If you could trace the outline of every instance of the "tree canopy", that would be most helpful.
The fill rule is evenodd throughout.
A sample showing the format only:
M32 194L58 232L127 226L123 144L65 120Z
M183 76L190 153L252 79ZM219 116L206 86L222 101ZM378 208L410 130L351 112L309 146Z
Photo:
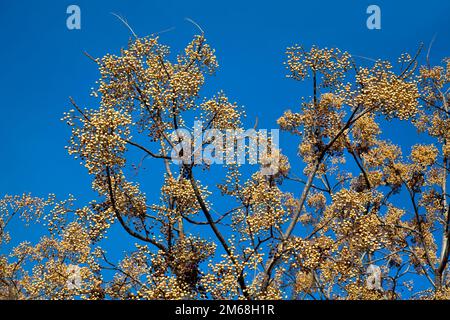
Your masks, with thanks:
M62 201L52 194L46 200L29 195L5 196L0 202L0 248L10 241L8 228L12 219L44 225L47 231L38 243L23 242L0 257L0 297L8 299L403 299L450 299L449 256L450 197L447 185L450 166L450 118L449 101L450 59L445 59L440 66L432 66L419 50L414 55L404 54L395 63L379 60L368 65L357 65L351 54L332 48L293 46L286 49L286 76L311 89L311 96L302 97L300 104L280 113L277 123L280 130L292 135L296 143L274 148L250 170L233 161L218 165L223 175L204 174L214 169L211 161L174 163L173 149L183 138L173 132L180 129L189 129L194 119L202 121L201 135L208 130L244 132L244 109L221 92L212 97L203 97L201 90L208 77L216 72L218 64L214 50L201 32L174 58L158 37L133 38L119 55L108 54L100 59L89 56L101 74L92 95L99 105L91 110L80 106L71 97L72 109L63 116L72 133L66 150L85 166L99 197L82 206L72 197ZM111 260L103 247L114 224L118 224L137 245L118 262ZM407 150L396 143L396 137L382 138L382 124L402 121L416 127L420 143ZM159 195L148 195L132 172L139 173L134 161L136 155L152 165L155 182L162 181ZM201 146L218 145L214 139L205 138ZM288 159L287 148L294 149L298 159ZM264 167L276 164L272 174L264 174ZM219 146L227 148L229 142L222 141Z

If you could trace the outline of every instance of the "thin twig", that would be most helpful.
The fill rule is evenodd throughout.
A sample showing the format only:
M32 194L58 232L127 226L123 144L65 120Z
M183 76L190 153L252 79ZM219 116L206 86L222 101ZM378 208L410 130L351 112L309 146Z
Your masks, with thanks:
M134 31L131 27L126 20L119 15L113 12L110 12L110 14L111 14L119 19L129 30L135 38L139 38L138 37Z

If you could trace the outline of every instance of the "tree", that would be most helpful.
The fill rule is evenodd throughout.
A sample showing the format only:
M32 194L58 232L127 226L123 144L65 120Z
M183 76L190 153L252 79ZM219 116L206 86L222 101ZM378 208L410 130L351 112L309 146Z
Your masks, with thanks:
M280 129L294 135L298 142L298 159L290 159L272 145L251 174L236 162L222 164L220 170L224 176L209 175L200 180L212 167L211 161L173 163L176 157L187 157L186 150L175 148L181 143L195 144L178 133L196 117L203 121L200 130L203 136L207 130L244 132L243 110L222 92L209 99L200 98L200 90L207 77L219 67L214 52L201 32L172 62L169 58L169 48L159 43L158 37L134 38L120 54L94 58L89 55L100 71L98 87L92 94L99 101L96 109L81 108L71 99L74 108L63 117L72 129L68 152L81 160L93 179L92 187L100 197L83 208L77 208L73 197L61 202L52 194L47 200L29 196L5 196L0 205L1 245L9 242L8 223L16 215L27 221L46 222L47 232L37 244L23 243L0 257L1 296L9 299L70 298L111 299L222 299L226 298L265 299L351 299L450 298L448 270L450 205L447 187L450 151L449 86L450 59L443 60L443 66L419 65L420 50L413 56L401 55L398 67L380 59L371 66L357 66L351 55L337 49L305 48L296 45L286 50L288 77L311 87L311 98L304 98L300 106L286 112L277 120ZM407 122L417 127L419 137L428 136L434 143L414 145L410 152L381 136L381 125L391 121ZM112 224L119 224L130 238L136 241L136 250L127 254L119 263L111 261L102 246ZM131 172L140 172L132 160L138 155L152 161L153 175L162 174L159 201L152 202ZM230 147L229 142L206 137L201 146ZM276 166L271 174L263 173L267 166ZM423 290L415 284L425 282L427 289ZM233 151L238 137L231 140Z

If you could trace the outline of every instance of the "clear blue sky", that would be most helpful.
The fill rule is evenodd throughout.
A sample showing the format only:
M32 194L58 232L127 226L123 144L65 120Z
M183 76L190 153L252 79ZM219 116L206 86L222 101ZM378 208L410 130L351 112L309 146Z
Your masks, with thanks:
M432 61L437 62L450 52L450 30L448 18L450 1L368 1L362 0L326 1L126 1L24 1L0 0L0 30L2 46L0 53L1 70L0 75L1 100L0 133L0 195L30 192L40 197L52 192L62 199L70 193L80 200L80 206L93 198L90 188L91 180L86 171L77 161L68 156L64 148L70 135L68 127L60 121L63 112L69 110L68 96L73 96L80 105L93 107L94 100L89 98L89 92L98 76L95 65L82 54L84 50L97 57L109 52L116 53L128 43L129 31L109 12L114 12L126 17L138 35L142 36L175 27L172 31L162 34L161 40L176 49L182 48L197 30L183 19L189 16L203 27L209 42L217 51L220 67L218 74L210 79L204 92L207 97L221 88L234 100L245 106L249 119L259 116L261 128L275 128L277 119L285 109L297 106L301 96L310 94L299 83L285 78L286 73L283 64L285 47L296 43L331 47L336 46L353 54L373 58L395 59L404 51L414 52L422 40L427 46L435 34L436 38L432 52ZM366 26L366 7L371 4L379 4L382 14L382 30L368 30ZM66 25L66 7L76 3L81 9L81 30L67 30ZM400 143L410 145L408 128L386 126L383 131L388 135L394 133ZM289 148L281 141L282 148Z

